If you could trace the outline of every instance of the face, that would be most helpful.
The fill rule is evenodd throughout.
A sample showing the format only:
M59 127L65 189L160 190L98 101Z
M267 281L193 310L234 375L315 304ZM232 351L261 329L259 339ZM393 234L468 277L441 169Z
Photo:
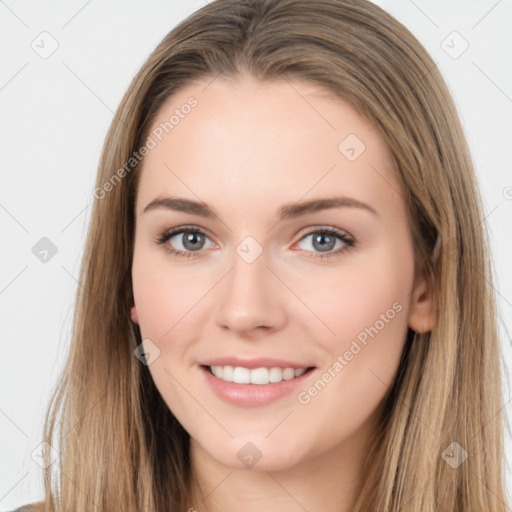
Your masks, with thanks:
M219 78L186 87L168 99L153 123L149 153L144 158L136 200L136 232L132 273L135 304L131 319L139 324L152 378L168 406L191 436L192 446L206 457L233 468L283 469L333 454L339 456L365 444L375 427L378 408L397 370L408 327L420 331L429 329L429 310L425 298L425 284L414 272L413 247L403 195L393 169L393 159L382 137L357 111L319 86L304 82L279 81L263 84L241 76L235 82Z

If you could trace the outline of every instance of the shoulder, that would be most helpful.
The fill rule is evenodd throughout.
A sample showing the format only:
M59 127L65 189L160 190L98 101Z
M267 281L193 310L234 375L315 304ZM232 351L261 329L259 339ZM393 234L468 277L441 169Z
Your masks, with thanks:
M36 511L36 507L34 505L28 504L30 505L24 505L18 508L13 510L12 512L34 512Z

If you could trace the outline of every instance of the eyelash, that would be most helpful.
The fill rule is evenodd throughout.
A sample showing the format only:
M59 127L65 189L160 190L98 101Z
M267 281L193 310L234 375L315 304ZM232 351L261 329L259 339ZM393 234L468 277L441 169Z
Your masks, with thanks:
M301 241L307 237L314 234L328 234L334 236L345 244L342 248L325 254L317 253L313 258L325 259L333 257L349 251L356 247L356 241L346 235L340 230L330 227L325 228L317 229L305 234L300 240ZM160 245L164 245L169 239L175 236L186 232L199 233L207 237L209 236L200 228L196 226L180 226L182 227L175 228L165 231L155 239L155 242ZM165 249L167 253L178 258L188 258L195 257L195 252L178 251L178 250L166 246Z

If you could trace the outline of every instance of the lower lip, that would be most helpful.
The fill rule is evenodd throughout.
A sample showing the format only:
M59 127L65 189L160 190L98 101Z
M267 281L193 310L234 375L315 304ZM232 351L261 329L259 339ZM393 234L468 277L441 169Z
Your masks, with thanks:
M200 365L200 369L209 384L216 395L225 401L238 406L245 407L255 407L267 405L289 394L304 384L304 382L316 369L311 369L302 375L289 380L284 380L277 383L271 383L263 385L253 384L240 384L232 382L228 382L216 377L210 373L209 369Z

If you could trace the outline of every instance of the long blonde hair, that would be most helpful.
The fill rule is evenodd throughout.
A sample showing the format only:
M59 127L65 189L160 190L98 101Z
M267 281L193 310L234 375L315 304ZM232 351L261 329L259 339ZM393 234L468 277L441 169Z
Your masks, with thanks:
M157 512L185 510L190 506L189 436L164 403L146 367L133 354L141 341L139 328L129 318L133 301L131 273L134 236L134 203L139 165L125 166L143 144L156 113L170 95L195 80L248 73L259 80L300 79L322 85L358 110L384 137L394 157L410 220L417 266L431 283L437 317L435 327L424 335L409 331L399 369L385 400L380 425L366 462L365 480L353 512L475 512L505 512L503 429L500 351L491 264L482 207L470 154L454 104L437 66L416 38L401 24L372 2L361 0L215 0L185 19L164 38L135 76L115 114L104 145L97 177L95 198L80 275L71 345L66 365L47 412L43 439L60 451L59 464L52 464L45 472L46 498L40 509L49 512L134 511ZM447 457L467 453L467 459L456 466L447 462Z

